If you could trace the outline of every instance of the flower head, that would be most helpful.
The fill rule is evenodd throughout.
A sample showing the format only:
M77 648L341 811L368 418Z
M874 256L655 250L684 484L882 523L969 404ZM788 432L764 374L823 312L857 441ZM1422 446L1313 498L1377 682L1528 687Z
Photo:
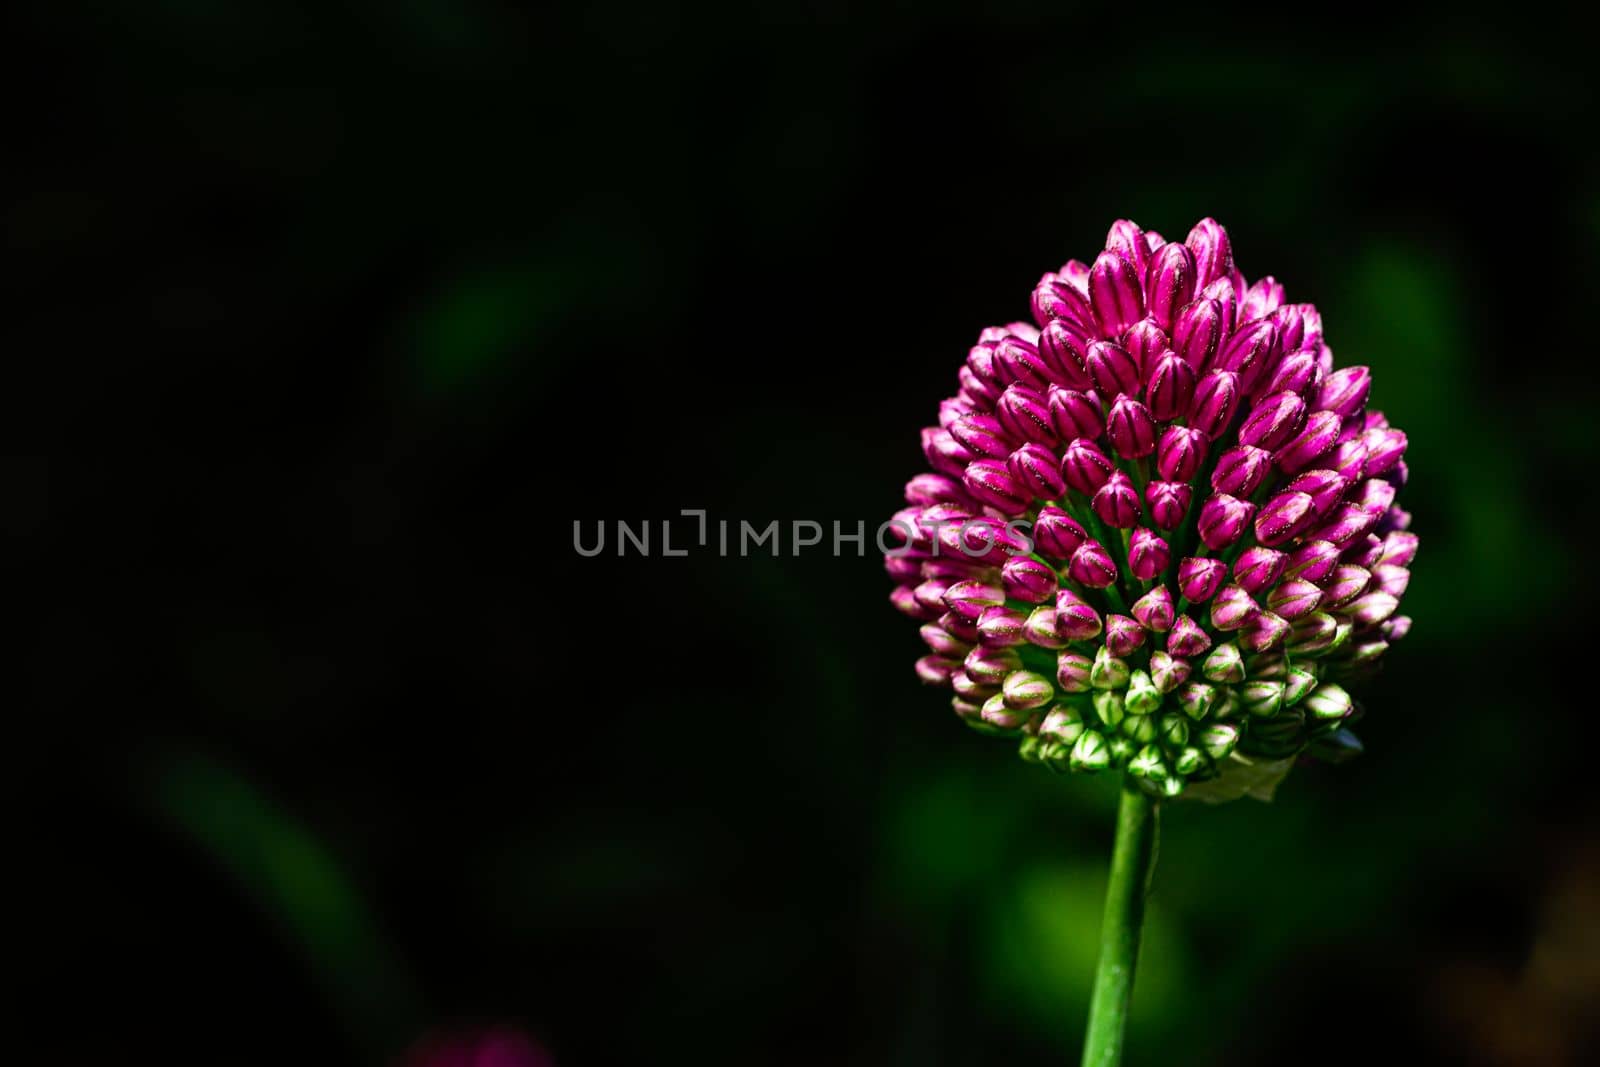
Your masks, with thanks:
M1344 685L1366 679L1411 623L1399 610L1418 542L1395 498L1406 480L1405 435L1368 406L1375 382L1365 366L1336 368L1315 307L1285 302L1284 287L1269 277L1247 285L1223 227L1207 218L1179 244L1119 220L1100 255L1044 275L1031 296L1032 320L984 330L959 371L957 393L940 405L939 424L921 432L930 471L910 480L886 567L897 584L890 601L920 622L929 651L916 664L925 683L954 689L956 713L981 732L1019 738L1029 759L1059 771L1125 770L1149 792L1214 799L1271 793L1262 783L1302 754L1336 760L1360 749L1348 728L1361 709Z

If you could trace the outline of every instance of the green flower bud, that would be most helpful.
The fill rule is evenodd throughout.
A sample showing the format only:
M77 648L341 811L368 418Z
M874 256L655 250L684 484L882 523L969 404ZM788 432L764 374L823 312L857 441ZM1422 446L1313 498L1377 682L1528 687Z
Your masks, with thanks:
M1364 666L1377 661L1389 647L1389 642L1380 639L1355 643L1348 651L1348 662L1353 666Z
M1169 769L1159 748L1153 744L1145 744L1128 762L1128 773L1137 778L1158 782L1169 777Z
M1023 737L1018 747L1019 755L1025 762L1035 763L1042 762L1042 749L1045 742L1037 735L1028 735Z
M1216 701L1217 691L1214 686L1201 682L1191 682L1179 689L1176 695L1179 708L1191 719L1198 722L1206 718Z
M1192 669L1188 661L1175 657L1164 651L1151 652L1149 672L1153 684L1163 694L1172 692L1189 679Z
M1109 738L1108 744L1113 762L1118 765L1125 765L1127 761L1132 755L1136 746L1133 742L1119 734Z
M1119 727L1119 733L1130 740L1142 745L1155 741L1159 735L1156 719L1152 716L1134 716L1130 715L1123 720Z
M1251 720L1248 731L1249 747L1250 752L1275 758L1291 755L1299 751L1306 742L1305 717L1301 707L1282 709L1280 713L1272 718Z
M1049 680L1042 675L1033 672L1018 670L1007 675L1003 683L1001 695L1006 705L1016 710L1025 711L1046 706L1054 697L1054 690Z
M1285 682L1284 701L1285 706L1292 706L1299 703L1317 684L1317 675L1310 669L1299 665L1289 668Z
M1125 703L1122 693L1113 691L1099 691L1094 694L1093 705L1095 713L1105 726L1115 728L1125 716Z
M1160 717L1160 736L1162 741L1171 748L1178 749L1186 745L1190 734L1188 721L1183 715L1169 712Z
M1111 763L1111 753L1103 735L1095 731L1088 730L1081 735L1073 746L1070 758L1071 770L1081 773L1094 773L1106 768Z
M1231 686L1226 686L1220 690L1218 699L1212 711L1213 718L1219 721L1232 721L1238 719L1242 711L1242 706L1237 689Z
M1252 680L1264 679L1283 680L1287 675L1288 663L1284 656L1278 653L1246 657L1247 677Z
M1327 682L1319 685L1304 700L1304 710L1315 719L1322 722L1337 722L1347 717L1353 709L1353 702L1348 693L1336 683Z
M1127 662L1112 655L1107 647L1102 645L1097 651L1090 675L1091 685L1100 690L1115 690L1124 688L1129 683L1130 671Z
M1174 769L1178 775L1188 778L1208 770L1210 762L1208 758L1199 748L1192 746L1185 746L1174 761Z
M1273 680L1251 680L1242 686L1239 693L1239 698L1245 709L1251 715L1264 718L1272 717L1282 710L1285 700L1285 687L1282 682Z
M1143 670L1134 670L1131 675L1129 686L1125 696L1125 705L1128 713L1135 716L1147 716L1156 711L1162 704L1162 693L1155 685L1149 673Z
M1244 680L1245 674L1242 658L1237 644L1228 642L1213 649L1202 665L1202 672L1208 680L1218 683L1237 683Z
M1040 754L1042 762L1054 772L1067 772L1070 768L1070 758L1071 746L1054 741L1045 740L1041 747Z
M981 717L984 723L1005 734L1019 732L1031 717L1028 710L1013 709L1006 704L1004 694L996 693L987 699L982 706Z
M1200 728L1195 737L1196 743L1210 759L1219 761L1225 758L1235 749L1242 735L1241 729L1237 725L1226 723L1212 723Z
M1073 745L1086 728L1081 710L1071 705L1058 703L1044 716L1039 729L1040 737L1063 746Z

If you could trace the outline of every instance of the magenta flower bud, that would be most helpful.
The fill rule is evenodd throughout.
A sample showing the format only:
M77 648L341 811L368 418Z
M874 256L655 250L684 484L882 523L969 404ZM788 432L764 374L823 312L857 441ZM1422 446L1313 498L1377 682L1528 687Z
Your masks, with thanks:
M1242 323L1270 317L1281 307L1284 297L1284 287L1271 276L1264 276L1248 289L1241 300L1239 316Z
M1387 511L1394 503L1398 488L1394 484L1382 479L1368 479L1356 487L1353 502L1366 510L1380 514Z
M1074 553L1069 563L1069 575L1073 580L1091 588L1106 588L1116 581L1116 568L1108 552L1097 542L1090 540L1083 543Z
M1317 584L1331 574L1339 559L1339 548L1328 541L1311 540L1290 553L1285 575L1292 578L1302 578Z
M926 611L924 617L932 617L944 611L948 607L945 597L951 586L963 579L950 580L943 578L930 578L915 586L912 592L917 602ZM972 618L976 618L975 613Z
M1058 633L1056 608L1046 606L1038 606L1029 614L1023 626L1023 633L1027 642L1041 648L1055 650L1066 646L1069 642Z
M1125 657L1145 642L1145 631L1135 619L1125 615L1111 614L1106 617L1106 635L1105 644L1111 655L1117 657Z
M1057 595L1056 606L1056 616L1057 634L1070 640L1090 640L1098 636L1103 628L1099 614L1076 593L1068 589L1060 589Z
M1092 689L1090 676L1094 661L1089 657L1072 651L1063 651L1058 654L1057 665L1057 678L1058 688L1064 693L1086 693Z
M1026 617L1019 611L1003 605L985 608L977 622L980 643L986 648L1001 648L1019 645L1025 642L1023 627Z
M1051 567L1030 556L1016 556L1007 560L1001 568L1000 575L1002 587L1008 598L1034 604L1043 604L1052 600L1059 586L1058 576Z
M1167 651L1172 655L1187 658L1195 657L1207 651L1211 646L1211 638L1201 627L1186 615L1178 615L1174 622L1167 641Z
M1068 319L1082 325L1093 324L1093 318L1086 296L1054 273L1046 273L1034 289L1031 301L1031 308L1036 324L1043 330L1051 319Z
M1003 604L1005 597L1002 587L976 580L964 580L949 586L941 596L942 603L957 617L975 623L985 608Z
M1375 589L1364 594L1349 604L1346 609L1358 626L1375 626L1389 618L1398 609L1399 599L1393 595L1380 589Z
M1323 583L1323 605L1328 608L1339 608L1362 594L1369 586L1371 579L1371 572L1361 566L1354 564L1341 564L1333 569L1331 576Z
M1339 442L1335 447L1322 461L1325 468L1333 470L1351 483L1360 480L1364 475L1368 452L1366 443L1359 437Z
M1090 345L1087 358L1088 371L1098 393L1104 397L1113 397L1119 394L1137 395L1142 385L1141 367L1130 352L1119 344L1106 341L1096 341Z
M1114 471L1093 497L1091 505L1096 515L1108 525L1118 529L1130 529L1137 525L1140 514L1139 494L1128 476L1120 471Z
M1218 278L1202 290L1199 298L1212 301L1217 305L1219 311L1222 337L1226 338L1237 326L1237 287L1232 278ZM1210 369L1215 369L1220 363L1220 353L1212 358Z
M1312 514L1319 520L1326 518L1339 503L1350 484L1349 480L1333 470L1319 469L1301 473L1286 485L1287 491L1302 492L1312 497Z
M1264 398L1246 419L1239 432L1240 443L1272 450L1281 448L1297 435L1306 422L1306 403L1296 394L1284 392Z
M980 646L968 653L963 662L964 673L973 681L983 686L999 686L1011 672L1021 670L1021 662L1016 652L1010 649L999 649Z
M1007 388L996 404L995 417L1009 438L1019 442L1031 442L1049 445L1055 443L1056 437L1046 396L1038 390L1022 383L1015 383Z
M1219 559L1187 557L1180 564L1178 574L1179 590L1183 597L1194 603L1203 603L1213 596L1226 576L1227 565Z
M1009 434L996 416L985 413L974 413L962 417L952 424L950 432L961 444L977 457L986 457L1004 460L1020 442Z
M973 648L972 643L961 639L950 633L935 622L927 622L920 629L922 638L935 655L960 660Z
M906 484L905 497L908 503L923 507L938 504L951 504L976 511L975 503L962 482L943 474L925 473L915 476Z
M1063 455L1061 473L1068 485L1084 495L1092 496L1104 485L1114 469L1112 462L1094 441L1079 437L1068 444Z
M1397 615L1381 624L1380 629L1389 642L1397 642L1405 637L1411 628L1412 620L1409 616Z
M1225 493L1215 493L1201 507L1197 525L1201 540L1209 549L1218 550L1235 543L1245 532L1255 511L1254 505Z
M1150 411L1144 404L1125 395L1118 395L1109 412L1107 422L1107 434L1118 455L1126 459L1137 459L1152 455L1156 446L1156 425Z
M983 702L980 714L981 721L988 727L1006 734L1014 734L1023 729L1032 715L1028 709L1014 709L1007 704L1004 695L1000 693L994 693Z
M965 365L978 380L988 386L1000 391L1009 383L1010 379L996 357L997 340L984 340L970 348Z
M975 645L979 638L975 619L971 620L961 618L952 612L947 611L936 619L938 625L955 637L971 645Z
M994 358L1009 381L1021 382L1037 388L1043 388L1050 382L1053 372L1041 356L1038 347L1033 343L1014 336L1007 336L996 345Z
M920 602L911 586L902 584L896 586L892 591L889 598L891 605L898 611L914 619L926 619L932 617L928 608Z
M1401 531L1409 529L1412 518L1411 513L1398 507L1392 507L1379 518L1374 528L1375 533L1385 535L1394 531Z
M1337 506L1325 524L1314 530L1309 536L1313 539L1330 541L1341 548L1347 546L1373 529L1381 515L1368 510L1355 503L1345 502Z
M1093 337L1087 326L1071 320L1057 318L1048 322L1041 331L1039 343L1040 356L1058 379L1074 389L1085 389L1093 387L1087 368L1087 352Z
M1233 571L1236 583L1252 594L1260 592L1277 582L1284 572L1288 559L1285 553L1260 546L1253 546L1242 553L1234 564Z
M1096 438L1104 431L1104 424L1098 404L1090 396L1080 391L1051 386L1047 393L1048 417L1055 436L1060 440L1069 442L1077 438Z
M1195 372L1188 362L1171 350L1166 350L1155 358L1149 371L1147 388L1150 413L1156 420L1167 422L1187 414L1192 401L1197 378Z
M1222 313L1219 304L1213 300L1196 300L1180 311L1172 330L1172 348L1199 374L1206 370L1213 361L1221 339L1222 327Z
M1171 693L1188 680L1192 671L1191 663L1160 650L1151 652L1150 659L1149 674L1156 689L1163 694Z
M1043 445L1034 442L1023 445L1010 455L1006 465L1009 472L1028 495L1044 499L1058 498L1065 493L1066 484L1060 473L1060 463L1055 454Z
M926 656L916 660L915 669L918 677L924 684L932 686L948 686L955 671L961 667L960 661L934 656Z
M1284 543L1302 531L1315 518L1312 497L1303 492L1284 491L1271 498L1261 509L1255 520L1255 530L1257 538L1263 545L1274 546Z
M1171 243L1165 245L1151 257L1146 272L1149 315L1164 329L1171 330L1180 311L1191 302L1196 291L1197 273L1195 255L1183 244Z
M1078 522L1065 512L1055 506L1047 506L1040 509L1032 531L1033 539L1038 552L1053 559L1067 560L1087 538L1086 532Z
M1149 529L1141 527L1133 530L1129 545L1129 567L1135 578L1147 582L1165 571L1170 560L1170 550L1167 542Z
M1407 532L1397 531L1389 533L1384 537L1381 549L1373 564L1390 564L1398 566L1408 566L1415 557L1418 545L1417 535Z
M1309 351L1292 351L1280 361L1262 388L1263 395L1270 395L1281 392L1292 392L1305 398L1311 395L1321 386L1322 374L1315 354Z
M1383 474L1399 462L1405 451L1407 444L1406 436L1401 430L1387 428L1365 430L1360 437L1367 448L1367 454L1364 472L1367 477L1374 477Z
M1227 277L1233 270L1233 261L1230 243L1225 229L1215 219L1207 218L1198 223L1190 232L1185 243L1194 255L1196 266L1196 286L1203 289L1217 279Z
M1333 412L1342 418L1355 415L1362 411L1367 401L1371 385L1370 369L1364 366L1352 366L1339 369L1326 377L1320 388L1314 405L1317 410Z
M980 683L972 679L965 670L954 672L951 678L951 686L957 695L957 699L965 703L980 704L997 692L997 686Z
M1031 497L1029 490L1010 472L1006 463L993 459L979 459L968 465L964 480L968 489L975 498L1008 516L1020 515L1026 510Z
M1139 624L1152 632L1163 633L1170 630L1175 620L1176 615L1170 592L1165 585L1153 587L1134 603L1131 609L1132 614Z
M1175 529L1181 524L1187 513L1191 501L1192 489L1186 482L1154 481L1147 486L1146 497L1152 520L1157 527L1166 530Z
M1125 333L1121 342L1142 372L1148 371L1157 356L1171 347L1166 332L1149 317L1138 322Z
M1239 636L1239 642L1248 651L1259 654L1281 646L1286 640L1291 630L1291 624L1281 616L1271 611L1262 610L1257 612L1241 630Z
M1242 326L1223 343L1215 365L1238 374L1240 389L1247 395L1255 395L1256 387L1264 381L1270 372L1275 369L1282 352L1275 325L1269 321L1258 319Z
M1242 445L1225 452L1220 456L1211 476L1211 484L1215 491L1242 498L1248 496L1258 488L1271 470L1272 454L1266 450L1248 445Z
M1312 582L1299 578L1291 578L1282 583L1269 594L1268 607L1284 619L1294 620L1317 609L1324 592Z
M1134 267L1127 259L1112 250L1101 253L1090 270L1088 282L1089 301L1104 335L1118 337L1144 316L1144 303L1140 279Z
M1173 481L1190 481L1198 473L1210 446L1210 441L1204 433L1186 426L1171 426L1164 431L1160 439L1157 450L1156 467L1162 479Z
M1228 427L1237 409L1239 398L1239 388L1237 376L1226 370L1214 370L1204 374L1198 379L1191 404L1189 424L1212 438L1216 437Z
M1117 253L1130 263L1142 279L1147 271L1150 249L1139 226L1131 220L1122 219L1115 221L1109 230L1105 245L1106 250Z
M1410 573L1409 569L1401 566L1381 563L1372 568L1373 584L1376 588L1388 594L1397 600L1402 597L1409 585Z
M1280 469L1286 473L1293 474L1313 465L1335 447L1339 432L1339 417L1332 412L1320 411L1309 415L1302 430L1276 453L1275 459ZM1296 395L1286 393L1278 395Z
M1223 631L1231 631L1239 629L1260 609L1248 592L1236 585L1227 585L1217 593L1211 607L1211 623L1217 629Z
M898 584L913 584L920 578L922 567L922 560L915 556L886 556L884 562L885 572Z
M1292 655L1308 655L1323 651L1332 646L1337 637L1339 625L1334 617L1324 611L1316 611L1292 622L1287 642L1287 650Z
M966 465L975 458L973 452L960 443L947 429L926 428L922 432L922 443L923 453L929 464L936 471L958 478L963 476Z

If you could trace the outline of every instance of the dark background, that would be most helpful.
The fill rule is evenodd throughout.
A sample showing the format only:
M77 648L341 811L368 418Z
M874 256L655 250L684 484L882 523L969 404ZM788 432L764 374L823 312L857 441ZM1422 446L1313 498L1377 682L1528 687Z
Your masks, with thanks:
M1588 551L1596 441L1590 410L1599 207L1587 27L1530 11L1484 22L1391 12L1349 30L1207 7L1130 24L1117 6L783 6L760 12L627 3L526 13L484 0L316 7L170 2L96 8L28 4L9 37L3 419L8 599L21 626L8 658L16 812L41 847L11 874L27 892L12 921L44 950L24 964L23 1036L48 1039L58 1062L387 1063L425 1032L508 1022L536 1035L562 1065L1073 1063L1087 1001L1113 801L1110 781L1053 778L963 729L910 672L921 645L872 556L751 558L578 558L571 523L666 518L702 506L716 519L881 521L921 462L916 440L980 326L1022 317L1039 273L1093 252L1122 215L1178 239L1205 214L1228 224L1246 275L1273 274L1321 309L1337 356L1375 368L1375 402L1410 434L1408 506L1424 542L1406 607L1417 623L1368 697L1365 758L1292 775L1275 804L1168 811L1135 1012L1133 1063L1332 1064L1384 1049L1398 1062L1576 1065L1600 1057L1600 838L1590 800L1595 762Z

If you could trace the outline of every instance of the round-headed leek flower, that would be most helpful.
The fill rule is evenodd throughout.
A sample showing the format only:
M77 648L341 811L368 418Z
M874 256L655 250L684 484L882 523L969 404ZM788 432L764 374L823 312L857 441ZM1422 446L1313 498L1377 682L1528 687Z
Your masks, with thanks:
M1418 542L1395 498L1406 482L1405 435L1369 404L1372 378L1366 366L1336 367L1314 305L1287 303L1283 286L1269 275L1249 283L1236 266L1226 230L1207 218L1180 244L1119 220L1092 265L1074 261L1042 277L1031 296L1031 321L984 329L958 372L958 388L921 437L929 471L910 480L886 559L896 608L920 621L929 653L916 664L925 683L952 689L955 713L979 732L1016 739L1024 758L1059 771L1125 770L1151 794L1216 800L1265 795L1301 755L1336 760L1360 750L1348 726L1362 713L1347 687L1371 675L1411 622L1398 612Z

